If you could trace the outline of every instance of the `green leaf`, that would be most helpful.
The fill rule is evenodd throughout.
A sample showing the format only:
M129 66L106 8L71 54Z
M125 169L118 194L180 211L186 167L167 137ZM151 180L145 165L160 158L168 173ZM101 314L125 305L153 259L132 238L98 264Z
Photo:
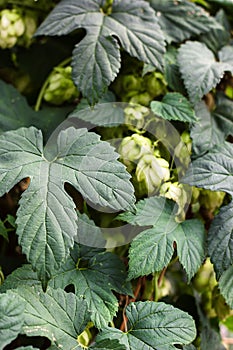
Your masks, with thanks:
M115 78L120 68L120 47L115 37L119 39L121 45L131 56L136 57L141 61L151 64L162 70L164 47L165 45L163 35L154 12L146 1L136 0L133 3L129 0L113 2L109 13L104 13L103 4L103 0L88 0L84 2L81 0L63 0L53 10L37 30L36 35L65 35L79 28L86 28L86 37L74 48L72 61L73 73L73 78L79 89L85 97L87 97L89 103L93 104L99 100L105 92L107 87Z
M109 127L113 126L117 126L124 123L125 119L124 112L124 107L121 103L117 103L114 101L101 101L93 107L90 107L87 100L83 99L69 116L68 120L76 120L72 118L77 118L84 121L89 122L95 125Z
M213 147L209 152L200 158L194 160L183 178L182 179L182 183L186 183L190 185L212 190L213 191L223 191L232 194L233 192L232 180L233 168L233 145L225 141L224 143L218 146Z
M128 332L124 333L117 329L111 328L110 327L103 330L98 339L118 339L121 344L125 345L126 350L145 349L143 350L162 349L173 349L172 344L188 344L195 338L196 334L195 324L191 316L184 312L170 305L160 302L159 303L147 301L148 302L140 302L132 303L127 307L126 312L129 322Z
M193 151L195 155L199 156L205 153L211 149L216 145L221 144L224 140L224 134L218 126L218 123L215 117L215 115L211 115L206 105L202 100L195 106L195 111L198 121L192 126L190 135L192 139L192 145Z
M216 107L213 113L214 118L215 118L218 125L219 130L221 130L225 136L233 135L233 101L227 98L223 95L221 94L217 94L216 103Z
M20 202L20 206L17 213L17 232L19 236L19 242L29 261L37 271L40 278L45 286L52 273L59 268L67 256L74 242L73 238L77 233L77 216L74 209L74 203L64 190L64 183L69 182L88 200L97 205L115 210L119 210L129 207L134 200L133 187L129 181L129 175L122 164L117 161L118 155L107 142L100 141L100 137L93 133L88 133L86 129L79 129L69 128L60 132L56 140L51 140L50 145L43 152L43 142L41 132L32 127L27 129L23 128L3 134L0 140L0 191L1 195L8 191L18 182L29 175L31 180L29 188L23 193Z
M197 121L197 119L194 111L190 103L184 96L179 93L168 93L163 97L162 101L152 101L150 107L151 105L152 112L164 119L169 120L178 120L184 122L193 122Z
M165 34L166 39L168 43L172 42L181 42L195 35L208 32L211 28L221 28L218 22L212 17L202 8L188 1L184 0L172 1L174 0L151 0L150 2L152 7L157 11L157 15L159 19L159 23L161 27Z
M67 293L60 289L54 290L49 288L45 294L39 287L27 287L23 286L15 290L15 295L20 295L22 299L26 302L26 307L24 313L24 324L20 333L30 336L43 336L47 338L55 345L59 348L71 349L74 348L78 350L83 348L78 345L77 339L78 335L82 333L90 318L90 315L85 300L80 299L72 293Z
M49 283L53 288L64 288L73 283L75 290L75 294L80 297L84 297L91 312L91 319L98 329L108 325L118 309L118 302L112 291L113 289L119 293L132 295L132 291L126 281L127 275L123 264L117 256L109 252L103 252L102 250L88 249L84 246L79 246L75 244L74 248L71 252L71 255L66 262Z
M229 43L230 37L230 25L228 20L226 14L223 9L220 9L217 13L215 17L218 23L222 24L222 28L218 28L212 29L207 33L204 34L199 37L199 40L205 43L208 48L212 51L217 54L220 49L225 45Z
M89 349L96 350L126 350L126 348L122 343L121 345L117 339L111 340L113 339L104 339L102 340L97 341L97 343L96 344L89 347Z
M225 350L227 349L223 346L221 337L219 333L214 329L209 326L204 326L201 332L201 349L223 350Z
M233 267L232 265L225 271L224 271L219 280L219 288L221 293L224 297L228 305L233 309L233 291L232 287L233 283Z
M221 62L229 64L231 73L233 74L233 62L232 64L233 58L233 46L229 45L227 45L223 47L222 48L218 53L219 59Z
M217 216L216 216L211 224L208 235L208 251L212 262L213 262L217 277L218 279L223 272L229 268L233 263L233 201L230 204L221 208Z
M20 94L18 90L11 85L4 82L0 80L0 131L6 131L16 129L22 127L28 127L33 125L42 129L46 139L47 139L49 135L65 118L68 113L71 110L72 106L58 107L60 108L54 107L42 106L42 109L40 111L36 112L29 106L25 97Z
M18 128L24 126L31 126L35 119L35 112L29 107L25 98L11 85L4 82L0 80L0 130L5 131Z
M172 257L174 250L173 242L177 242L177 253L181 263L186 271L189 280L193 277L203 261L205 254L205 241L204 226L200 221L195 219L185 221L179 224L175 220L175 216L174 203L163 198L159 197L151 197L139 202L136 206L136 213L131 213L127 212L120 215L120 218L134 225L136 224L140 226L147 224L153 227L143 231L133 239L129 252L129 278L135 278L139 276L147 275L156 271L161 271L164 267L168 265Z
M8 231L5 226L3 222L0 220L0 236L1 236L7 241L9 241L8 235Z
M177 57L178 51L175 47L171 46L168 46L167 50L164 56L165 62L165 80L167 81L168 85L171 89L184 95L186 94L186 92L179 68L178 62L177 61Z
M25 307L25 303L20 296L13 293L10 291L6 294L0 294L0 348L2 349L13 340L17 337L20 332L24 322L24 318L23 314Z
M220 62L216 62L214 55L207 47L204 43L202 43L195 41L187 41L186 43L181 45L179 49L178 60L182 76L191 101L195 104L206 94L218 84L224 75L225 71L231 71L231 66L227 63Z
M193 344L189 344L189 345L183 347L183 350L196 350L196 348Z
M31 265L30 264L26 264L16 269L10 274L7 276L3 283L0 287L0 292L5 292L10 289L15 289L23 285L24 286L36 286L36 285L40 286L41 284L39 280L38 281L37 273L33 270Z
M40 350L37 348L35 348L31 346L28 346L24 347L20 347L15 350Z

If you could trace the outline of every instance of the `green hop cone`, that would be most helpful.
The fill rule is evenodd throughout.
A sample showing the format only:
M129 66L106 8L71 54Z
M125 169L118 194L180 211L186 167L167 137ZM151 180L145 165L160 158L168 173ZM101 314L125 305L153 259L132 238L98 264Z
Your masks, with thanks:
M145 123L145 118L149 113L149 109L143 106L139 105L132 105L132 108L131 106L127 107L124 109L125 115L125 124L127 124L129 129L133 131L140 133L145 131L141 131Z
M138 134L134 134L132 135L124 138L121 143L118 151L124 164L129 167L128 171L129 170L133 169L138 160L144 155L146 154L150 154L152 151L152 144L150 139Z
M25 30L25 25L22 17L20 11L19 11L15 9L9 10L10 9L5 9L0 12L0 47L4 49L13 47L16 43L19 37L20 37L24 34Z
M167 83L162 73L157 72L153 72L148 74L147 74L144 79L144 83L146 91L148 92L152 99L159 96L166 94L167 90Z
M64 68L62 67L56 67L50 77L48 86L46 90L45 89L44 97L45 101L55 105L61 105L65 102L70 102L74 100L75 98L79 97L79 93L77 89L72 80L71 76L72 68L69 66Z
M129 75L124 75L122 79L122 85L123 89L125 92L130 91L141 91L143 80L141 77L138 77L132 74L127 74Z
M214 191L203 189L201 189L199 199L200 206L204 207L206 209L211 213L213 213L222 205L225 195L225 193L220 191Z
M185 220L186 211L185 211L187 203L188 203L188 196L184 185L177 182L171 183L172 182L167 182L162 185L160 189L160 195L161 195L176 202L178 206L178 209L176 215L176 221L181 222Z
M138 182L142 184L142 190L144 187L149 195L158 192L159 188L163 182L169 180L170 176L169 163L165 159L156 157L152 154L145 154L139 161L136 170L136 177Z
M149 105L152 100L152 98L150 94L146 91L141 93L136 94L129 99L129 103L140 104L144 106L149 106Z

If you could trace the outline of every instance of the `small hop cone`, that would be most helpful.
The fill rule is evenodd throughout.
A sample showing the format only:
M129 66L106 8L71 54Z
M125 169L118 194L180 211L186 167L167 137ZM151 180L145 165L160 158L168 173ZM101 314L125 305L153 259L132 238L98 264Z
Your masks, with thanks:
M136 176L138 183L142 183L143 187L145 187L149 195L154 193L158 191L160 186L161 186L162 182L169 180L170 176L169 164L165 159L156 157L152 154L145 154L139 161L136 170Z
M69 66L64 68L60 67L55 68L53 73L50 78L48 86L44 94L44 99L48 102L55 105L61 105L66 102L72 102L75 98L79 97L79 93L77 89L72 80L71 76L72 68Z
M207 209L210 213L214 213L222 204L225 196L225 192L218 191L214 191L203 189L201 189L199 197L199 201L200 205L201 206Z
M4 49L13 47L17 42L18 38L22 36L24 34L25 30L25 25L22 17L19 11L15 9L9 10L10 9L5 9L0 12L0 47Z

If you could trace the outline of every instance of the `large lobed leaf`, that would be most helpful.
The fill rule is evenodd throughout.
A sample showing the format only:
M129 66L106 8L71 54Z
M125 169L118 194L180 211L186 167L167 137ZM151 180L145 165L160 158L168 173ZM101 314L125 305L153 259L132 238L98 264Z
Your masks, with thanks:
M79 28L84 28L86 31L86 37L74 48L72 61L73 71L73 78L79 89L92 105L99 100L106 90L106 87L113 81L120 69L120 47L117 38L124 49L131 55L138 58L140 60L162 69L164 48L165 45L163 35L154 12L147 2L140 0L136 0L133 2L129 0L119 1L114 1L109 14L104 13L103 4L103 0L89 0L85 1L79 0L63 0L53 10L37 30L36 35L65 35Z
M71 127L60 132L56 140L52 140L49 146L43 150L43 141L41 132L33 127L6 132L2 135L0 141L0 194L7 192L18 182L26 177L30 177L31 181L28 189L23 193L17 215L17 232L19 236L19 241L29 261L37 271L40 278L45 286L52 273L58 269L68 255L70 249L74 243L74 237L77 233L77 216L75 212L73 202L64 189L64 183L69 182L82 194L84 198L101 207L107 207L113 210L120 210L126 208L134 202L133 187L129 181L129 175L122 164L117 161L118 155L107 142L102 142L97 134L88 133L86 129L75 129Z
M126 312L129 322L129 332L124 333L117 329L111 328L105 328L97 338L98 339L118 339L120 343L124 345L126 350L130 350L141 349L145 350L162 349L175 349L174 344L188 344L195 338L196 334L195 324L191 316L184 312L171 306L161 302L158 303L146 301L148 302L140 302L132 303L127 307Z
M195 35L208 32L212 29L221 28L218 22L212 17L202 8L186 0L150 0L151 6L157 11L157 15L159 19L159 23L161 27L165 34L166 39L168 43L172 42L181 42Z
M185 221L179 224L175 220L175 216L174 203L163 198L159 197L151 197L138 202L136 206L136 212L127 212L119 215L120 218L132 224L141 226L150 225L153 227L142 231L132 242L129 252L129 278L134 278L152 273L156 271L161 271L164 267L168 265L172 257L174 250L173 242L177 242L177 251L180 261L187 273L189 281L201 265L205 255L205 241L204 226L200 221L195 219Z
M20 333L30 336L43 336L49 339L51 343L59 348L74 349L80 350L83 348L78 345L77 338L82 332L90 319L90 315L85 300L80 299L72 293L67 293L60 289L54 290L49 288L45 294L40 287L36 287L20 286L17 290L7 292L12 294L18 296L20 296L26 306L23 313L24 319L23 325Z

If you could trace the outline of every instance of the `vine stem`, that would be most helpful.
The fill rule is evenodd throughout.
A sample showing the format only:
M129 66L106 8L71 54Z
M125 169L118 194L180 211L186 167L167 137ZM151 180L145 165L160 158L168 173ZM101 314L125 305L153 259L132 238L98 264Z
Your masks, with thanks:
M34 109L37 113L39 111L42 101L45 91L49 83L50 78L53 73L53 69L47 77L41 88L39 93L37 99ZM71 61L71 57L64 59L58 66L55 67L63 67L70 63Z
M157 302L159 298L158 292L159 284L158 286L159 282L158 284L159 280L160 272L155 272L154 275L153 279L154 285L154 301Z

